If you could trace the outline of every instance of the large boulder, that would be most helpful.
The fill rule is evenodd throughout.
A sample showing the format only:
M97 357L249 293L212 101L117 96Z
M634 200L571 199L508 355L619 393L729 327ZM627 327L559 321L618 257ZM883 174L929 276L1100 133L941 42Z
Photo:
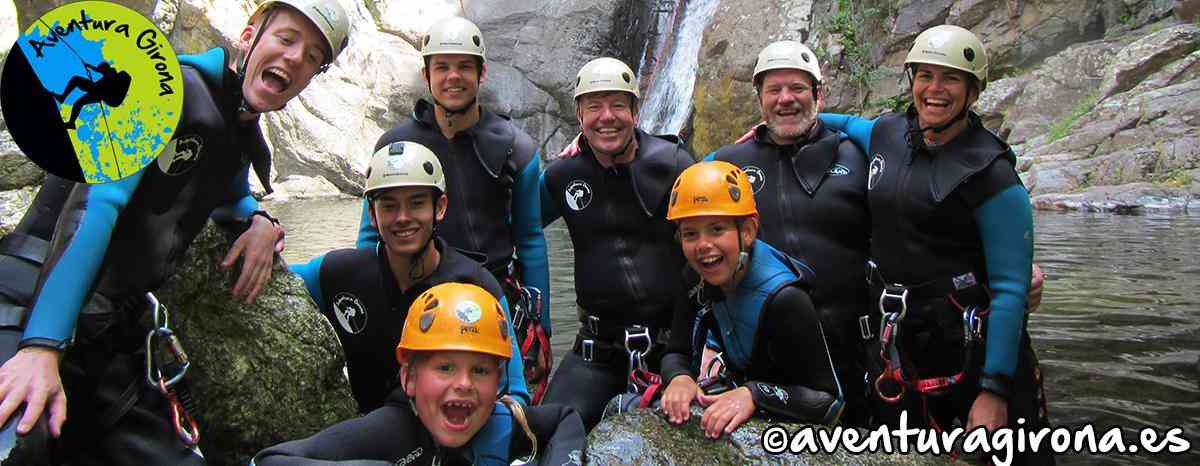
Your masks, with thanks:
M620 414L606 416L589 435L587 457L590 465L684 465L691 466L744 464L767 465L940 465L953 463L944 457L875 453L852 454L843 450L831 454L802 452L797 455L787 452L777 455L769 454L763 447L763 432L773 426L781 426L790 434L809 427L801 424L774 423L754 417L731 434L716 441L706 438L699 426L701 408L693 407L691 420L681 426L671 426L658 409L638 409ZM866 438L866 431L859 430L860 438Z
M234 237L210 223L192 244L173 277L156 295L169 311L170 325L184 344L192 365L186 377L199 407L194 412L201 429L201 448L212 465L243 465L261 448L289 440L306 437L329 425L356 415L356 407L343 372L344 356L332 327L313 305L302 280L278 263L264 292L250 306L231 298L230 291L237 276L237 264L232 272L219 266Z
M24 188L6 191L0 191L0 238L13 231L24 215L25 212L31 204L40 186L30 186Z

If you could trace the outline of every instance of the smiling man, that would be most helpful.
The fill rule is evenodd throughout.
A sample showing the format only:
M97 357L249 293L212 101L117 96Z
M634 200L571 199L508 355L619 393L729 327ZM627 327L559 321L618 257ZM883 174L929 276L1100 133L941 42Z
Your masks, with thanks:
M569 404L579 412L589 430L600 420L606 402L625 391L630 359L627 349L643 352L642 358L657 367L664 341L658 334L670 327L672 298L679 290L679 274L685 264L670 223L665 220L667 198L673 181L694 160L675 137L649 135L636 127L639 98L636 76L628 66L614 58L598 58L584 65L578 73L575 89L576 115L581 127L578 155L553 162L542 176L541 190L543 225L563 217L575 251L575 288L582 324L571 353L565 355L548 391L545 402Z
M257 122L261 113L280 109L303 90L315 75L329 67L346 45L350 21L337 0L274 0L261 3L237 38L238 56L220 49L182 58L184 103L178 130L159 161L120 181L95 185L78 184L58 205L35 208L28 215L57 217L57 227L40 274L18 352L0 368L0 421L6 420L23 404L27 405L16 429L23 434L30 431L38 417L47 412L51 434L58 438L56 458L66 464L142 465L148 464L201 465L205 459L175 431L166 397L146 384L144 343L147 331L138 321L148 308L146 293L155 290L174 274L175 264L210 217L225 224L238 225L244 230L221 265L231 268L240 257L242 268L232 294L251 302L270 277L275 252L282 248L282 229L249 195L248 176L251 165L269 192L270 154ZM174 157L176 152L192 151L192 157Z
M867 311L864 265L867 258L870 219L866 204L867 167L864 155L854 144L824 126L817 117L823 106L824 90L820 66L811 50L796 41L780 41L769 44L759 53L753 77L760 112L765 123L756 128L748 142L721 147L704 159L726 161L740 167L750 178L760 214L760 239L813 267L816 279L812 281L812 297L821 319L846 400L843 422L864 425L869 413L865 408L862 333L878 325L868 322L860 331L859 320Z
M537 184L541 164L533 140L511 122L509 117L485 109L478 104L477 96L487 74L486 48L479 27L465 19L452 17L433 24L421 44L423 63L422 75L430 89L431 100L418 99L410 118L382 135L375 146L377 150L397 141L414 141L427 147L436 154L444 167L450 206L438 233L452 247L486 256L485 266L500 282L511 305L519 312L542 308L540 324L548 337L551 327L549 316L549 277L545 238L542 234ZM549 361L530 345L526 351L527 379L536 399L548 376ZM379 240L379 232L369 222L368 205L364 202L357 247L372 248ZM534 342L548 352L549 338ZM518 328L519 336L538 333L527 328ZM533 322L516 316L518 321Z

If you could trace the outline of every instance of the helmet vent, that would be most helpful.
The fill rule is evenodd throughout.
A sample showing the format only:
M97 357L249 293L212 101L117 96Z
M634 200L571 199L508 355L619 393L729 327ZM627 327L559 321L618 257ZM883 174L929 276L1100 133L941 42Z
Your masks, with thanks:
M422 332L428 332L430 328L431 328L436 316L436 313L431 311L427 311L422 313L420 317L419 327Z
M433 175L434 173L434 168L431 162L426 160L423 164L423 168L428 175Z
M474 45L478 47L479 46L481 45L481 38L477 35L473 35L472 38Z
M739 202L741 197L741 193L740 189L736 186L729 186L729 192L731 199L735 202Z
M973 49L969 48L965 48L963 51L964 58L969 62L973 62L975 58L975 53Z
M403 155L405 150L405 144L402 142L396 142L389 145L389 156L396 156Z
M631 78L629 74L623 72L622 75L622 77L626 83L630 83L631 82Z

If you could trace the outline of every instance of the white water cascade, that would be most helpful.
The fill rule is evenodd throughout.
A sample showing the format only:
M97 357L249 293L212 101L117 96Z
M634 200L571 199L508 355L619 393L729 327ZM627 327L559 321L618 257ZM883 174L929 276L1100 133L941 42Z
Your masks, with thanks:
M704 30L712 19L721 0L687 0L682 21L669 56L663 66L656 74L642 105L639 124L640 128L652 134L678 134L683 128L692 110L693 92L698 62L698 57Z

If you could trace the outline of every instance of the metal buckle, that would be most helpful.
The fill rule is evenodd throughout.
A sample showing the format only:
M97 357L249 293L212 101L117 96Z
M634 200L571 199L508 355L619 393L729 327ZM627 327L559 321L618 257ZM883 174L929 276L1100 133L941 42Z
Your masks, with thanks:
M900 305L900 310L897 319L901 320L905 317L907 310L907 297L910 291L902 285L897 284L895 285L885 285L880 296L878 303L879 309L881 313L886 314L890 312L885 308L885 303L889 299L899 301ZM895 290L900 290L900 294L894 294Z
M858 317L859 328L860 330L860 334L863 340L872 340L875 336L872 331L870 321L870 317L866 315Z
M635 369L646 370L645 357L651 350L653 343L650 333L649 328L639 325L635 325L625 329L624 347L629 356L629 369L631 373ZM640 340L644 340L645 344L644 349L636 349L632 343L635 343Z
M190 361L179 339L169 327L169 314L165 306L162 306L152 293L145 294L151 304L154 326L147 334L145 344L146 354L146 381L150 386L164 391L176 384L185 376L190 367ZM174 374L164 374L163 370L168 366L173 366ZM163 357L163 351L155 350L166 350L167 356Z
M587 315L584 320L583 325L591 335L595 336L599 336L599 318L593 315Z
M592 362L594 358L594 340L588 339L584 339L581 343L581 355L584 361L588 362Z
M866 260L866 271L865 275L867 284L870 285L872 284L872 278L877 268L876 264L871 260Z

